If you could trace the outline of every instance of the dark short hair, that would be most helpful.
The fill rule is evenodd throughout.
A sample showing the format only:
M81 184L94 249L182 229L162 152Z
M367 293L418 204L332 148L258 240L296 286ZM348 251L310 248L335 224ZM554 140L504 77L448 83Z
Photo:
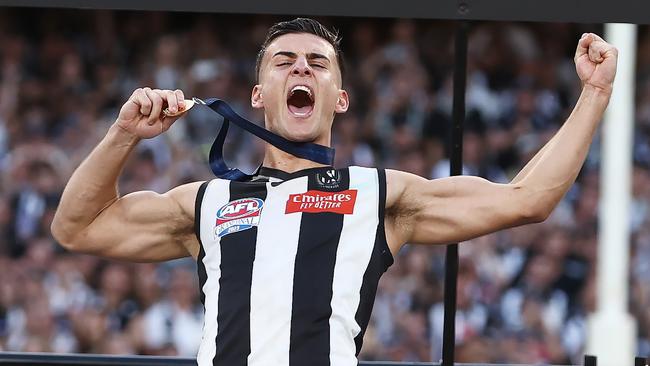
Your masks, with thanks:
M341 39L336 29L330 30L314 19L306 18L298 18L288 21L279 22L270 27L267 33L266 38L261 47L257 55L255 73L255 79L259 82L259 74L263 57L269 44L282 35L296 33L305 33L312 34L324 39L330 43L334 49L341 74L343 77L344 69L344 63L340 45Z

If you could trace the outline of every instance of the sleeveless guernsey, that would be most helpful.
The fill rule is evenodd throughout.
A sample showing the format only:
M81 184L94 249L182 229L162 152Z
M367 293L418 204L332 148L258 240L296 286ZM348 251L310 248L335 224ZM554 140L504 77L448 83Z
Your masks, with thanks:
M394 261L385 239L384 214L386 191L385 171L377 169L354 167L337 170L325 167L308 169L291 174L264 168L259 172L270 177L261 181L243 182L215 179L201 184L196 201L196 233L200 243L198 269L205 320L201 344L197 357L199 366L215 365L220 366L326 366L350 366L358 364L357 358L373 305L379 278Z

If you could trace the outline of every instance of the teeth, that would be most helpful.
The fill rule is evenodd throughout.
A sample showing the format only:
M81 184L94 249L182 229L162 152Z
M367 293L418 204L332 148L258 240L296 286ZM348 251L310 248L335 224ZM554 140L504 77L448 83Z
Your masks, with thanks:
M291 91L291 93L292 95L295 91L300 90L307 92L310 98L312 97L312 93L310 89L306 86L302 85L298 85L294 87L293 87Z

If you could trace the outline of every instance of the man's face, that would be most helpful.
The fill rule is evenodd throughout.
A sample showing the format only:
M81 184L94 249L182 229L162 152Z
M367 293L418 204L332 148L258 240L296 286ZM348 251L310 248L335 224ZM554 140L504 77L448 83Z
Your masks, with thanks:
M261 63L258 85L253 88L251 100L253 108L264 108L266 125L268 129L292 141L308 141L326 145L330 145L331 127L335 113L342 113L347 110L349 101L347 93L341 89L341 75L334 48L325 40L309 33L285 34L275 39L267 48Z

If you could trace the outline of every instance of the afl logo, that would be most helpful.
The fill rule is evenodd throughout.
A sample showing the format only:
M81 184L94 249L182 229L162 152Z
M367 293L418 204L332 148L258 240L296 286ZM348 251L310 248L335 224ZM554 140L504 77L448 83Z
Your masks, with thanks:
M217 212L216 225L214 231L215 237L222 237L229 234L249 229L259 224L260 216L264 201L258 198L243 198L228 203L220 208Z

